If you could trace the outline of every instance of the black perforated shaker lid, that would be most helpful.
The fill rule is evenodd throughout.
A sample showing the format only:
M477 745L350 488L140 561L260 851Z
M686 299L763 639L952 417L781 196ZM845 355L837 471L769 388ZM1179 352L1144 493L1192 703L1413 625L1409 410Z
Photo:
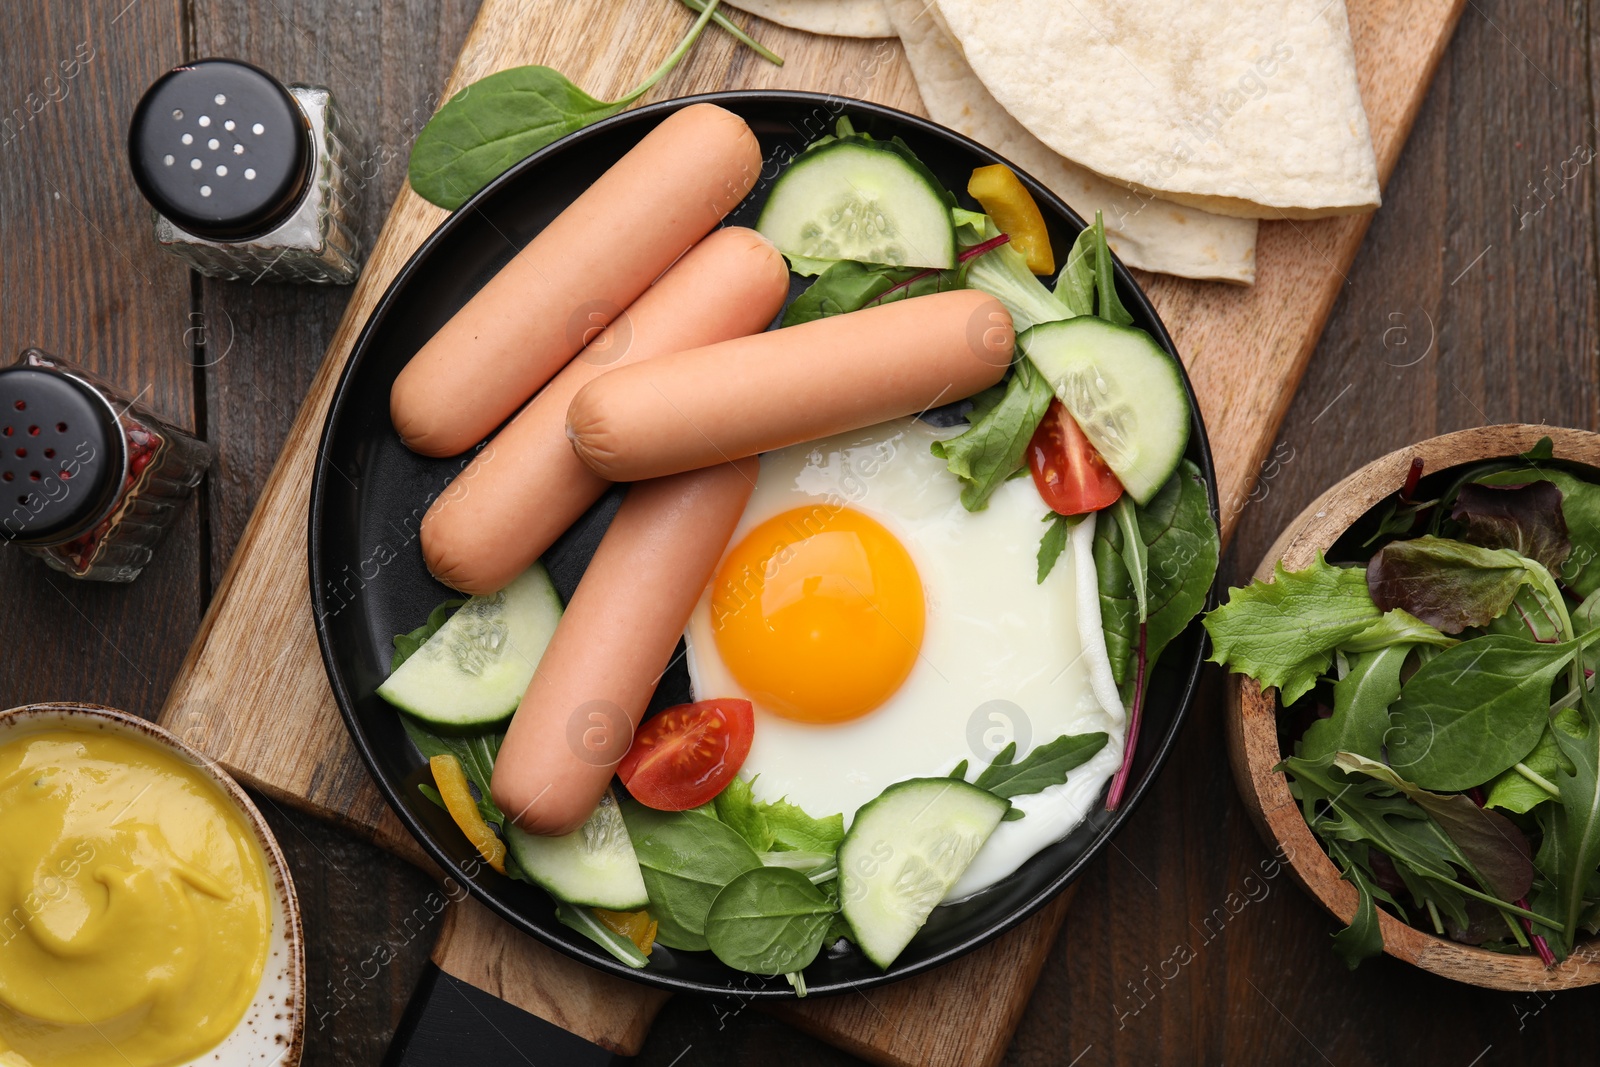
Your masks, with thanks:
M159 212L197 236L220 242L260 236L280 224L294 211L312 175L312 152L309 121L291 93L272 76L248 63L226 59L205 59L176 68L154 82L137 105L129 129L128 143L131 171L142 193Z
M125 449L121 428L106 402L86 385L63 374L31 367L0 368L0 537L25 543L60 543L86 532L115 501L123 478Z

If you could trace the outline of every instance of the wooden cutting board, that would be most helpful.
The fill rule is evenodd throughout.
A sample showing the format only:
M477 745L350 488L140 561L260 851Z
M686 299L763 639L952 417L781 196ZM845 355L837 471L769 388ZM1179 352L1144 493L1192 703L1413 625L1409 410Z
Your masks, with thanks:
M159 720L216 757L238 777L275 798L339 823L424 865L428 862L378 793L350 744L326 680L314 633L307 584L307 509L318 440L330 399L359 331L393 276L446 214L403 188ZM1250 290L1153 276L1140 279L1171 332L1195 385L1215 453L1225 538L1252 488L1371 217L1356 216L1318 222L1264 221L1258 243L1258 284ZM878 1063L962 1067L999 1062L1066 913L1066 894L1019 929L940 971L859 996L785 1004L772 1010L824 1039ZM550 63L601 99L622 95L660 62L692 20L673 0L619 0L603 5L575 5L552 0L485 0L442 98L488 73L523 63ZM665 995L588 969L514 931L473 902L459 903L433 958L443 971L609 1048L636 1051ZM788 62L775 68L713 28L649 100L733 88L793 88L837 93L924 113L911 75L896 41L825 38L789 31L730 12ZM1360 77L1382 178L1387 182L1461 9L1463 0L1347 0Z

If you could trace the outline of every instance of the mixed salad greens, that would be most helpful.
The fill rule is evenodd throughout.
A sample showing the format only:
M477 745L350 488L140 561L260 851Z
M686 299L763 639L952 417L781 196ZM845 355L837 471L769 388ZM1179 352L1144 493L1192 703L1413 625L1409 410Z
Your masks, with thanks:
M631 967L645 967L654 945L711 953L733 969L786 977L804 995L803 971L825 947L855 946L881 968L892 964L1000 822L1024 816L1010 801L1058 785L1108 743L1106 733L1061 736L1018 757L1014 742L969 780L965 761L948 777L896 782L856 813L847 832L840 814L819 817L783 800L763 803L737 774L741 751L689 792L663 781L649 751L716 719L718 734L749 744L749 702L715 699L664 711L644 723L618 768L622 794L609 793L585 825L562 839L526 835L495 806L489 789L504 727L563 611L548 575L537 564L499 594L444 602L418 630L396 637L391 674L378 693L400 709L407 734L430 764L434 782L418 788L450 815L487 865L551 892L559 919ZM1037 559L1037 579L1046 580L1078 522L1100 512L1092 543L1101 616L1112 672L1130 716L1125 760L1111 783L1106 807L1117 808L1127 782L1151 666L1203 607L1218 563L1219 537L1204 478L1184 456L1192 417L1180 370L1121 304L1101 219L1080 233L1052 289L1036 275L1054 270L1048 229L1025 185L1004 165L974 171L969 191L985 211L964 209L900 139L876 140L840 118L835 136L819 139L778 177L758 224L801 275L816 278L785 312L785 326L949 288L977 288L999 299L1013 318L1019 355L999 384L964 403L965 431L933 446L961 486L961 503L977 512L1007 478L1032 475L1046 510ZM863 185L882 191L869 202L856 200Z
M1335 948L1351 967L1382 950L1378 904L1423 930L1495 951L1535 953L1550 967L1569 954L1580 936L1600 932L1600 705L1592 685L1600 648L1600 484L1553 462L1549 438L1518 458L1479 464L1431 479L1437 492L1419 494L1420 462L1370 526L1368 540L1295 572L1278 567L1273 580L1230 591L1228 602L1206 617L1217 661L1279 691L1283 709L1279 732L1290 755L1281 764L1311 828L1359 895L1359 906L1349 927L1335 937Z

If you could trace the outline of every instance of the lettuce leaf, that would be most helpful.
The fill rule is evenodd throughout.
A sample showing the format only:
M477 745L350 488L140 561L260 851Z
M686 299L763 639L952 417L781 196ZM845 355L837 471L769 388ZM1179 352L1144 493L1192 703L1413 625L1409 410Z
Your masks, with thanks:
M1381 614L1368 592L1367 578L1364 569L1333 567L1319 553L1311 567L1291 573L1277 562L1273 582L1253 581L1248 587L1230 589L1227 602L1207 615L1204 623L1214 643L1212 661L1254 678L1264 686L1277 687L1285 704L1291 704L1309 691L1331 664L1333 651L1377 622Z
M1410 540L1391 542L1374 555L1365 571L1370 597L1380 610L1401 609L1447 634L1457 634L1468 628L1484 626L1507 611L1520 588L1534 578L1526 558L1510 550L1485 548L1459 541L1427 535Z
M1469 483L1460 487L1450 517L1465 528L1459 539L1489 549L1509 549L1535 560L1553 573L1558 572L1571 553L1572 545L1562 508L1562 491L1551 482L1540 481L1517 487L1495 487Z
M835 852L844 833L842 814L835 814L818 820L784 798L771 803L755 800L750 781L736 777L713 801L715 817L734 830L757 852L780 851L804 851L830 854Z

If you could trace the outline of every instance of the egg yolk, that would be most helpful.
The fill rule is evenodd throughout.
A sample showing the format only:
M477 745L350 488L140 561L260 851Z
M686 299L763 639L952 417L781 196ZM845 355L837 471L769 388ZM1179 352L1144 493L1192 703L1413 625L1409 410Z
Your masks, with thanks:
M760 524L731 549L713 581L711 609L715 642L723 662L752 700L773 713L804 722L836 723L862 716L887 700L907 678L919 654L925 626L925 601L922 583L912 559L900 541L878 522L848 507L820 505L787 511Z

